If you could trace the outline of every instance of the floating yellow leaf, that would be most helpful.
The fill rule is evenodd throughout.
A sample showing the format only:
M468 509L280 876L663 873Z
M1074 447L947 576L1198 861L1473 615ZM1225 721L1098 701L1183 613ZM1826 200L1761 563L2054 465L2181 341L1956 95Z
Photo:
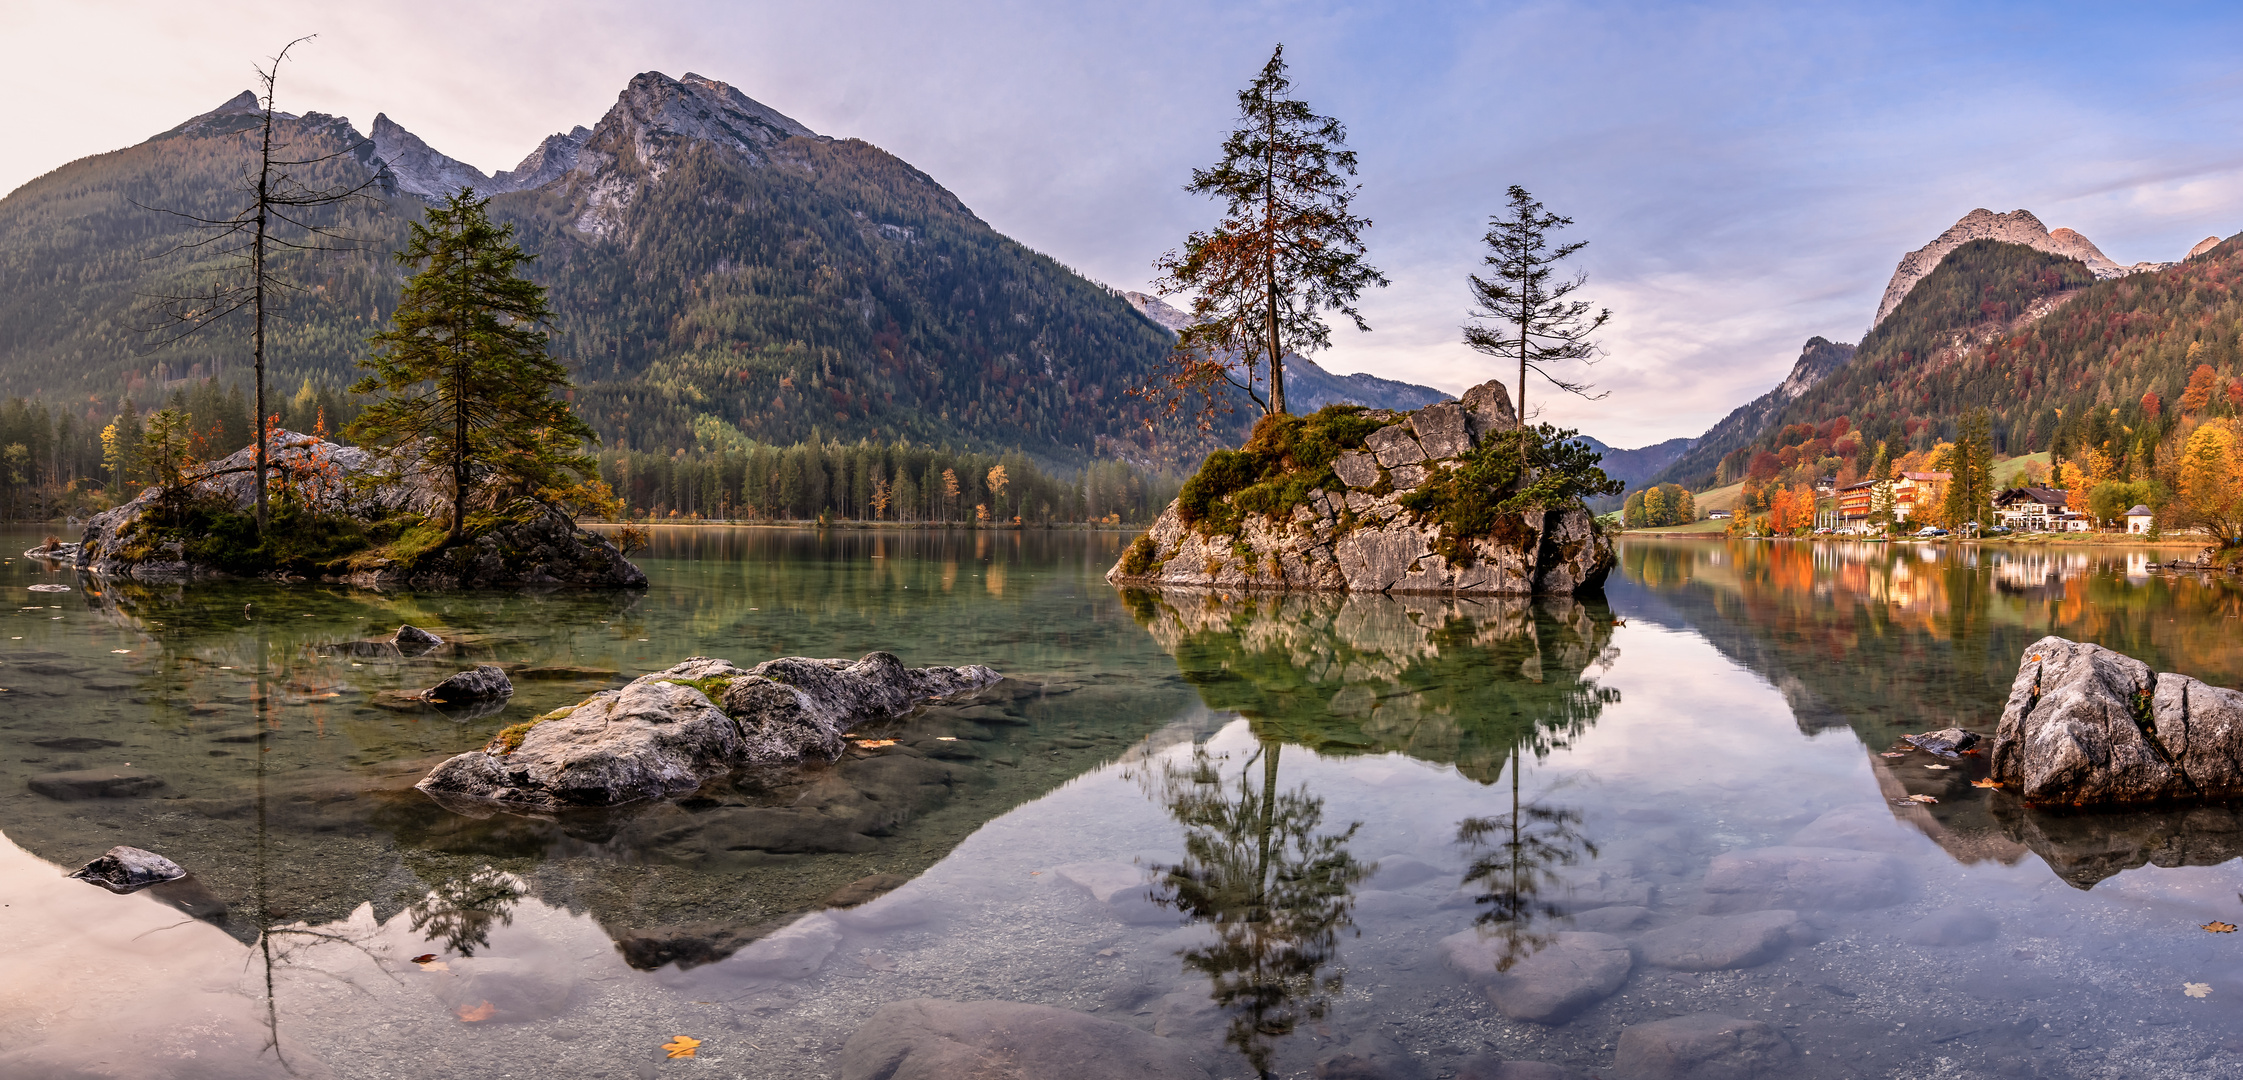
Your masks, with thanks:
M486 1000L473 1007L462 1006L456 1010L456 1014L461 1021L472 1023L484 1021L495 1015L496 1009L493 1004Z
M702 1041L687 1036L676 1035L671 1042L663 1044L662 1048L667 1052L667 1056L672 1059L691 1058L696 1057L696 1050Z
M1907 797L1907 801L1923 804L1935 804L1940 801L1932 796L1925 794L1912 794Z
M2002 787L2002 782L1991 778L1980 778L1972 781L1972 786L1977 788L1996 789Z
M854 745L862 749L875 749L896 745L897 739L859 739L854 741Z
M2206 998L2211 992L2211 985L2203 983L2190 982L2184 983L2183 990L2185 995L2192 998Z
M2215 933L2234 933L2238 927L2234 924L2216 920L2201 926L2204 930Z

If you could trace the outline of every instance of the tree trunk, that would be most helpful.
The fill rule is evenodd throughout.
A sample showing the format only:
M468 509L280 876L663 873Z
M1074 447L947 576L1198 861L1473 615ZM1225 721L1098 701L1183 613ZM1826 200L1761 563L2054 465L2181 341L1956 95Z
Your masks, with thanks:
M255 233L252 252L254 307L253 354L255 410L255 523L260 539L265 535L269 519L268 496L268 467L265 342L266 305L265 300L266 271L265 267L270 175L272 163L272 87L268 84L263 121L261 149L261 166L257 189Z
M453 396L454 429L453 478L453 503L449 543L458 544L464 536L464 500L468 479L468 420L465 406L466 394L466 362L464 358L455 358L454 369L455 390Z
M1278 315L1278 246L1275 235L1276 119L1272 112L1267 125L1267 154L1265 180L1265 215L1264 242L1268 245L1266 259L1266 353L1270 367L1268 412L1274 415L1287 413L1285 393L1280 329Z

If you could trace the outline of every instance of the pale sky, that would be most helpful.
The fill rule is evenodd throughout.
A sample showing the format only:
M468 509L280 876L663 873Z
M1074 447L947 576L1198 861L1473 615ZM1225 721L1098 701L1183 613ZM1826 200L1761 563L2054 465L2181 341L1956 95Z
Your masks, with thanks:
M1363 304L1372 334L1337 328L1325 365L1460 390L1504 371L1458 342L1482 231L1512 182L1576 219L1589 298L1615 310L1593 378L1610 396L1598 402L1549 401L1546 416L1623 447L1694 434L1781 379L1809 335L1858 342L1896 260L1973 208L2033 210L2049 227L2075 227L2120 263L2175 259L2200 238L2243 230L2243 60L2243 10L2230 5L1582 3L957 3L555 2L513 5L387 0L335 4L208 0L195 3L0 1L0 92L17 103L0 122L0 192L76 158L136 143L251 86L251 65L296 35L319 33L283 74L280 107L342 114L365 129L378 111L485 172L512 166L546 134L598 120L635 72L720 78L824 134L864 138L924 169L1000 230L1115 288L1145 289L1154 260L1215 211L1181 190L1191 167L1212 162L1241 88L1282 40L1301 98L1346 122L1360 159L1370 258L1394 281Z

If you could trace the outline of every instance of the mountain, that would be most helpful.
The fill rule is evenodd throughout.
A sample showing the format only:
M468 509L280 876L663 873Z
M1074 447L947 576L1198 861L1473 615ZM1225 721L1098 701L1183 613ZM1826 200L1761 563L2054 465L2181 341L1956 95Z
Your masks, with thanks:
M1578 440L1603 456L1600 466L1608 476L1625 484L1632 490L1642 486L1644 481L1658 474L1691 448L1696 440L1684 436L1637 449L1617 449L1589 436L1579 436Z
M2078 260L2099 280L2164 269L2174 264L2142 262L2125 267L2113 261L2084 236L2066 227L2049 231L2034 214L2022 209L1999 215L1980 207L1970 212L1923 247L1903 255L1885 291L1871 326L1881 323L1932 270L1954 249L1973 240L1988 239L2011 243ZM2205 248L2201 243L2190 255Z
M1851 360L1856 353L1856 345L1832 342L1819 336L1808 339L1788 376L1778 386L1728 414L1661 467L1645 475L1646 484L1630 483L1631 488L1675 480L1688 486L1701 486L1713 475L1721 459L1761 437L1784 408Z
M1412 411L1453 397L1435 388L1362 374L1336 375L1297 353L1285 357L1286 386L1289 410L1298 413L1312 412L1329 404L1354 404L1400 411ZM1134 309L1173 336L1192 324L1190 315L1152 294L1131 291L1120 294Z
M293 158L333 157L297 170L313 185L379 182L378 198L334 212L331 222L364 242L356 250L282 253L278 264L305 288L286 297L272 337L270 386L286 394L305 381L339 388L396 302L401 277L391 258L424 204L467 185L492 194L491 215L514 225L556 312L551 349L575 369L578 407L610 445L662 449L822 438L896 440L987 450L1019 449L1058 463L1103 455L1186 464L1234 429L1203 438L1178 426L1145 427L1126 392L1156 372L1169 338L1119 295L996 232L929 175L863 140L824 136L718 80L648 72L633 78L598 122L549 137L514 169L490 175L446 155L382 114L367 137L340 118L313 113L278 121ZM239 206L239 180L254 153L256 99L247 93L136 146L72 162L0 198L0 392L71 401L105 423L121 396L152 405L160 377L241 376L248 363L242 326L221 326L154 353L146 296L188 291L220 269L187 220L143 207L222 217Z

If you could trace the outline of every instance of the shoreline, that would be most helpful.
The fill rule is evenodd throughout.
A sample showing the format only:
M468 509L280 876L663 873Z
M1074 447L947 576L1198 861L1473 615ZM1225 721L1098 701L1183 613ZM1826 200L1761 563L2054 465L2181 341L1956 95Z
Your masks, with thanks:
M1767 541L1825 543L1842 543L2018 545L2037 545L2071 547L2146 547L2200 550L2218 545L2203 538L2148 537L2138 534L2077 534L2041 533L1989 538L1961 539L1950 537L1921 538L1905 536L1875 541L1836 536L1807 537L1730 537L1723 532L1707 530L1686 531L1687 526L1661 530L1643 529L1623 531L1613 534L1615 539L1640 538L1675 539L1753 539Z
M1058 523L1007 525L967 523L915 523L850 521L836 521L821 525L815 521L770 521L724 520L664 521L582 521L577 524L588 529L611 529L623 527L694 529L707 528L749 528L795 530L974 532L1004 533L1049 532L1107 532L1130 534L1144 531L1150 525L1075 523Z

